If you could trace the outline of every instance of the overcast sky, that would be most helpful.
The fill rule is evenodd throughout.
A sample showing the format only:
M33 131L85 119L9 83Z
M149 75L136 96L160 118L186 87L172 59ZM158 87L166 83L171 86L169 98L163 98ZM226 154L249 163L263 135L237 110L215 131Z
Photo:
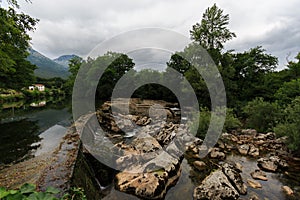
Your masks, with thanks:
M86 55L98 44L104 40L123 32L135 29L150 27L156 27L170 29L189 37L189 31L196 22L200 22L203 13L207 7L212 6L214 2L230 16L230 30L236 33L237 37L226 44L225 49L234 49L237 51L244 51L261 44L269 53L280 58L280 64L282 68L286 63L285 58L290 54L289 60L293 58L300 49L300 0L217 0L213 1L209 0L32 0L32 4L25 3L25 0L18 0L21 6L20 10L40 20L36 31L32 35L32 47L50 58L54 58L64 54L76 54L82 56Z

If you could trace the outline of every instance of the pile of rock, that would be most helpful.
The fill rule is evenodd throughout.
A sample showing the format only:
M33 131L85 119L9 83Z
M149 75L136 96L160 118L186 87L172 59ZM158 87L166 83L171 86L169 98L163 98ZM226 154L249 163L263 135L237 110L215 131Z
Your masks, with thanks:
M123 151L123 155L117 159L116 164L122 172L121 172L116 175L115 184L117 190L137 196L141 198L150 199L162 199L166 193L168 188L172 185L175 185L181 174L181 161L183 157L183 151L180 146L185 144L192 137L188 137L186 133L188 132L185 127L181 127L170 122L162 125L156 124L150 126L146 126L138 130L135 136L130 142L126 141L123 141L115 145ZM181 137L183 133L186 137Z
M246 182L251 188L261 188L262 186L259 181L268 181L267 175L262 171L275 172L286 169L288 167L287 163L274 153L267 157L259 158L266 152L277 152L286 150L284 145L286 138L276 138L275 133L270 132L265 134L257 133L257 131L252 129L247 129L236 132L222 134L215 147L209 148L203 144L203 140L197 139L190 135L187 127L169 122L156 122L155 118L151 119L149 116L140 114L134 115L130 115L118 114L112 115L110 106L106 105L101 110L97 111L97 117L101 126L114 133L121 135L122 131L131 131L135 130L135 134L130 137L130 142L123 140L114 146L122 152L116 161L116 165L121 172L116 175L115 182L116 189L122 192L128 193L144 199L160 199L164 197L169 187L176 184L181 174L181 161L185 152L190 163L195 171L201 172L205 177L200 178L201 183L194 191L194 199L238 199L240 195L245 195L247 192L247 187L242 178L242 166L237 163L231 164L226 161L226 155L234 151L243 156L249 156L254 158L258 158L257 163L259 168L250 173L253 179L247 179ZM200 158L202 152L207 156L204 158ZM293 193L286 188L285 188L286 193ZM140 107L144 108L146 106L142 105Z
M245 156L258 157L260 156L260 152L265 151L270 151L272 152L279 151L283 152L287 150L285 145L286 137L276 138L276 137L275 133L271 132L265 134L261 133L257 133L257 131L253 129L244 129L239 132L227 133L223 133L220 139L221 143L225 144L221 146L224 150L228 152L232 150L232 149L236 149L241 155Z
M247 193L247 188L241 177L242 165L238 164L232 165L227 163L223 164L222 163L226 158L226 154L232 153L233 150L243 156L249 156L253 158L257 158L257 164L260 169L257 169L250 173L253 179L247 179L246 182L249 187L256 188L261 188L262 184L258 181L267 181L268 179L266 173L262 171L272 172L276 172L288 169L288 163L277 154L280 152L284 152L285 148L286 148L284 144L285 138L276 138L275 133L271 133L261 134L252 129L247 129L240 132L230 133L223 133L221 137L213 149L207 149L208 155L204 158L200 159L199 153L207 148L203 144L203 140L198 140L192 143L187 149L187 154L192 161L193 167L198 171L205 173L209 172L212 167L208 165L212 163L216 166L222 165L221 166L209 174L194 191L194 199L238 199L239 195L243 195ZM282 189L288 194L293 193L286 187ZM265 155L266 151L270 154Z
M275 155L271 155L271 156L263 158L261 158L257 160L258 164L259 167L263 170L271 172L276 172L280 170L284 170L288 168L288 165L286 161L282 159Z

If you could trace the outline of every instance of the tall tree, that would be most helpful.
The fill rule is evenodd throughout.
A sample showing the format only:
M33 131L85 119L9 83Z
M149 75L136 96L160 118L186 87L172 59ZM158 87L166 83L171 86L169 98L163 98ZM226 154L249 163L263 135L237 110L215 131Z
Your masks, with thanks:
M29 54L27 50L29 46L30 37L27 32L35 30L35 26L38 20L31 17L23 13L19 14L12 8L7 9L0 8L0 81L0 87L19 88L26 86L29 84L31 84L34 79L33 72L36 67L26 60L26 59Z
M191 37L194 41L199 42L204 48L209 49L216 49L220 50L223 49L223 44L234 37L236 37L235 33L231 32L230 31L227 26L228 26L229 22L229 15L227 14L224 15L222 9L218 8L216 4L215 4L211 7L206 9L204 13L200 24L198 23L194 24L193 26L191 32L190 30Z
M85 61L80 57L77 57L77 56L69 60L69 71L71 74L68 78L64 86L64 89L65 87L67 93L71 94L74 83L75 80L78 72L81 66Z
M130 58L125 54L118 53L112 52L107 52L107 53L94 59L89 58L81 64L80 69L80 74L76 77L76 81L78 81L81 83L76 85L76 87L83 87L81 88L77 88L78 91L83 90L88 95L94 95L92 89L96 87L97 88L96 95L97 99L107 100L111 98L113 90L116 84L122 76L135 66L134 64L131 58ZM74 70L74 76L79 67L76 63ZM99 77L100 73L103 76Z
M289 65L287 65L291 80L292 79L300 78L300 51L295 58L297 61L298 62L291 61L287 64Z
M258 46L242 53L238 53L234 55L234 60L233 65L235 69L235 74L234 79L237 83L238 87L236 93L236 97L243 101L251 100L256 97L261 97L265 98L266 92L269 89L264 86L265 79L267 74L273 71L276 67L278 63L278 59L275 57L266 53L264 49L260 46Z

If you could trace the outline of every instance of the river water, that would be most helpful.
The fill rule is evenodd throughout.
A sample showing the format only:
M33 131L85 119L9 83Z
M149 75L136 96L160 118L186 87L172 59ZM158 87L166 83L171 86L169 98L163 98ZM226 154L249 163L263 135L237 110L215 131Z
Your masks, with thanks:
M72 117L71 112L70 101L63 99L50 99L46 100L41 100L33 102L22 102L24 101L1 104L0 117L0 166L19 162L34 156L42 154L45 151L49 151L56 147L57 143L62 138L71 122Z

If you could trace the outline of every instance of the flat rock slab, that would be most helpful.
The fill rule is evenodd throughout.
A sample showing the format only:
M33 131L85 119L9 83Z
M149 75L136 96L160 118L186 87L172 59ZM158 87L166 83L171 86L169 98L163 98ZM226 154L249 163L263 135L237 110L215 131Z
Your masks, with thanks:
M220 168L216 171L212 172L209 176L205 178L199 186L194 190L194 195L193 195L195 200L207 199L214 200L226 199L231 200L235 200L239 198L239 194L236 189L232 186L230 182Z

